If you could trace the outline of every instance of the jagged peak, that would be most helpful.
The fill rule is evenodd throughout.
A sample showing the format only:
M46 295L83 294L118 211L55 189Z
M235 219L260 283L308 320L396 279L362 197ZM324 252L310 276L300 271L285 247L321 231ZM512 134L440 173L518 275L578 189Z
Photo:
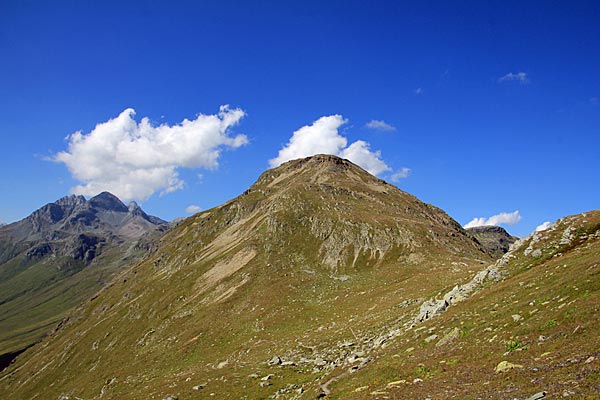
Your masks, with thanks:
M85 197L81 195L77 195L73 194L73 195L63 197L54 202L56 204L62 206L74 206L85 203L86 201Z

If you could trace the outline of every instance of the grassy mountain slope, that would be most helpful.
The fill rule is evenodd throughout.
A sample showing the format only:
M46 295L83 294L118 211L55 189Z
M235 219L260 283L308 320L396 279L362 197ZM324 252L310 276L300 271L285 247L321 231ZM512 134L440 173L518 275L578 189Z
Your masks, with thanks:
M263 174L247 192L226 204L189 218L164 236L157 251L141 263L123 272L113 284L73 314L57 333L19 358L16 365L2 375L2 389L29 399L65 395L83 398L164 398L171 392L183 398L201 398L212 393L219 398L264 398L281 389L290 394L318 390L320 381L328 376L332 368L342 365L350 342L366 341L365 354L357 353L358 363L370 363L366 350L380 346L380 336L400 327L418 309L419 303L464 281L492 259L472 237L444 212L376 178L351 163L333 156L319 156L289 162ZM276 372L278 379L259 379Z
M105 193L86 201L82 196L70 196L46 205L20 221L0 228L0 356L9 362L11 353L18 352L38 341L63 319L71 309L94 294L104 284L111 279L114 272L144 255L147 244L153 238L143 235L160 236L161 232L148 233L165 222L146 215L134 203L128 208L112 195Z
M26 352L9 369L0 374L0 392L21 398L142 399L264 398L309 399L319 396L362 399L487 398L524 399L539 391L593 398L598 387L597 352L598 264L600 260L600 212L565 218L551 228L514 245L514 249L496 263L475 239L445 213L376 178L347 161L328 155L289 162L264 173L247 192L223 205L187 219L165 235L151 256L121 273L107 288L70 315L57 332ZM521 366L505 372L493 372L502 360Z
M545 232L539 232L520 242L504 258L501 282L486 283L483 289L466 300L451 306L443 313L405 332L387 349L377 354L377 361L333 386L334 398L370 399L374 397L396 399L414 398L507 399L525 399L544 391L549 398L567 397L581 399L597 399L600 395L600 335L600 323L597 317L600 301L600 210L561 219ZM495 372L502 361L514 364L514 368L501 372ZM452 339L447 343L441 342L443 338Z

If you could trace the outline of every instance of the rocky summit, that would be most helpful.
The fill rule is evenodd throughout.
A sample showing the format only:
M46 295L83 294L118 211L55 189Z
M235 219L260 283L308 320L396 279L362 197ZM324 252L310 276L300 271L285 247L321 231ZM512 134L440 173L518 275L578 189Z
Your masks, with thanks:
M597 393L598 323L596 317L599 284L597 275L600 256L600 211L562 219L550 229L517 242L499 259L493 259L487 247L441 210L377 178L348 161L332 156L321 155L288 162L263 174L244 194L218 207L195 215L169 230L139 263L130 265L97 294L70 314L50 336L20 355L12 365L0 374L0 393L18 398L101 399L282 399L347 398L362 399L487 398L526 399L532 396L592 396Z
M139 258L145 252L143 248L151 239L146 235L167 225L161 219L147 215L133 202L128 208L115 195L105 192L87 200L82 196L68 196L43 206L21 221L0 227L0 354L2 367L17 353L37 341L62 319L68 310L90 296L112 277L114 272Z
M509 251L510 247L518 238L511 235L503 228L498 226L481 226L479 227L467 228L467 231L474 235L477 240L484 246L493 257L498 258Z

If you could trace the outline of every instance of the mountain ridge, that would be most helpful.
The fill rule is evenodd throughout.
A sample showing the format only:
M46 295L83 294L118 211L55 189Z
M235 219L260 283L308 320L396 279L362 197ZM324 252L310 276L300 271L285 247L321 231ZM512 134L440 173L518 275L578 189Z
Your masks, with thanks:
M159 233L152 233L155 229L166 226L166 222L156 217L149 216L136 205L128 208L115 196L106 191L87 200L82 196L73 195L63 197L36 210L22 220L0 227L0 333L0 355L18 352L38 340L72 307L99 288L120 266L122 258L133 260L141 256L144 251L135 248L137 241L141 246Z

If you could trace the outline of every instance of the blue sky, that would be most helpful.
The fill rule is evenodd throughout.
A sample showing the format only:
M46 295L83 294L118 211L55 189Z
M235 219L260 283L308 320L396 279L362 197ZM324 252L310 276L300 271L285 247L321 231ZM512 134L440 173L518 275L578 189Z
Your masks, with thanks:
M319 143L331 143L327 150L381 162L386 168L378 174L419 198L440 207L462 224L507 213L490 221L520 221L506 228L513 234L526 235L542 222L597 208L600 195L600 3L576 1L420 2L307 1L297 2L182 2L139 1L131 2L36 2L3 0L0 5L0 133L2 141L0 221L14 222L46 203L78 190L87 195L109 183L136 199L150 213L168 219L186 215L188 205L208 209L242 193L279 156L296 131L299 138L287 152L292 155L312 150ZM102 148L107 137L117 145L126 143L118 157ZM84 143L72 148L78 130ZM186 119L191 122L185 130L176 128Z

